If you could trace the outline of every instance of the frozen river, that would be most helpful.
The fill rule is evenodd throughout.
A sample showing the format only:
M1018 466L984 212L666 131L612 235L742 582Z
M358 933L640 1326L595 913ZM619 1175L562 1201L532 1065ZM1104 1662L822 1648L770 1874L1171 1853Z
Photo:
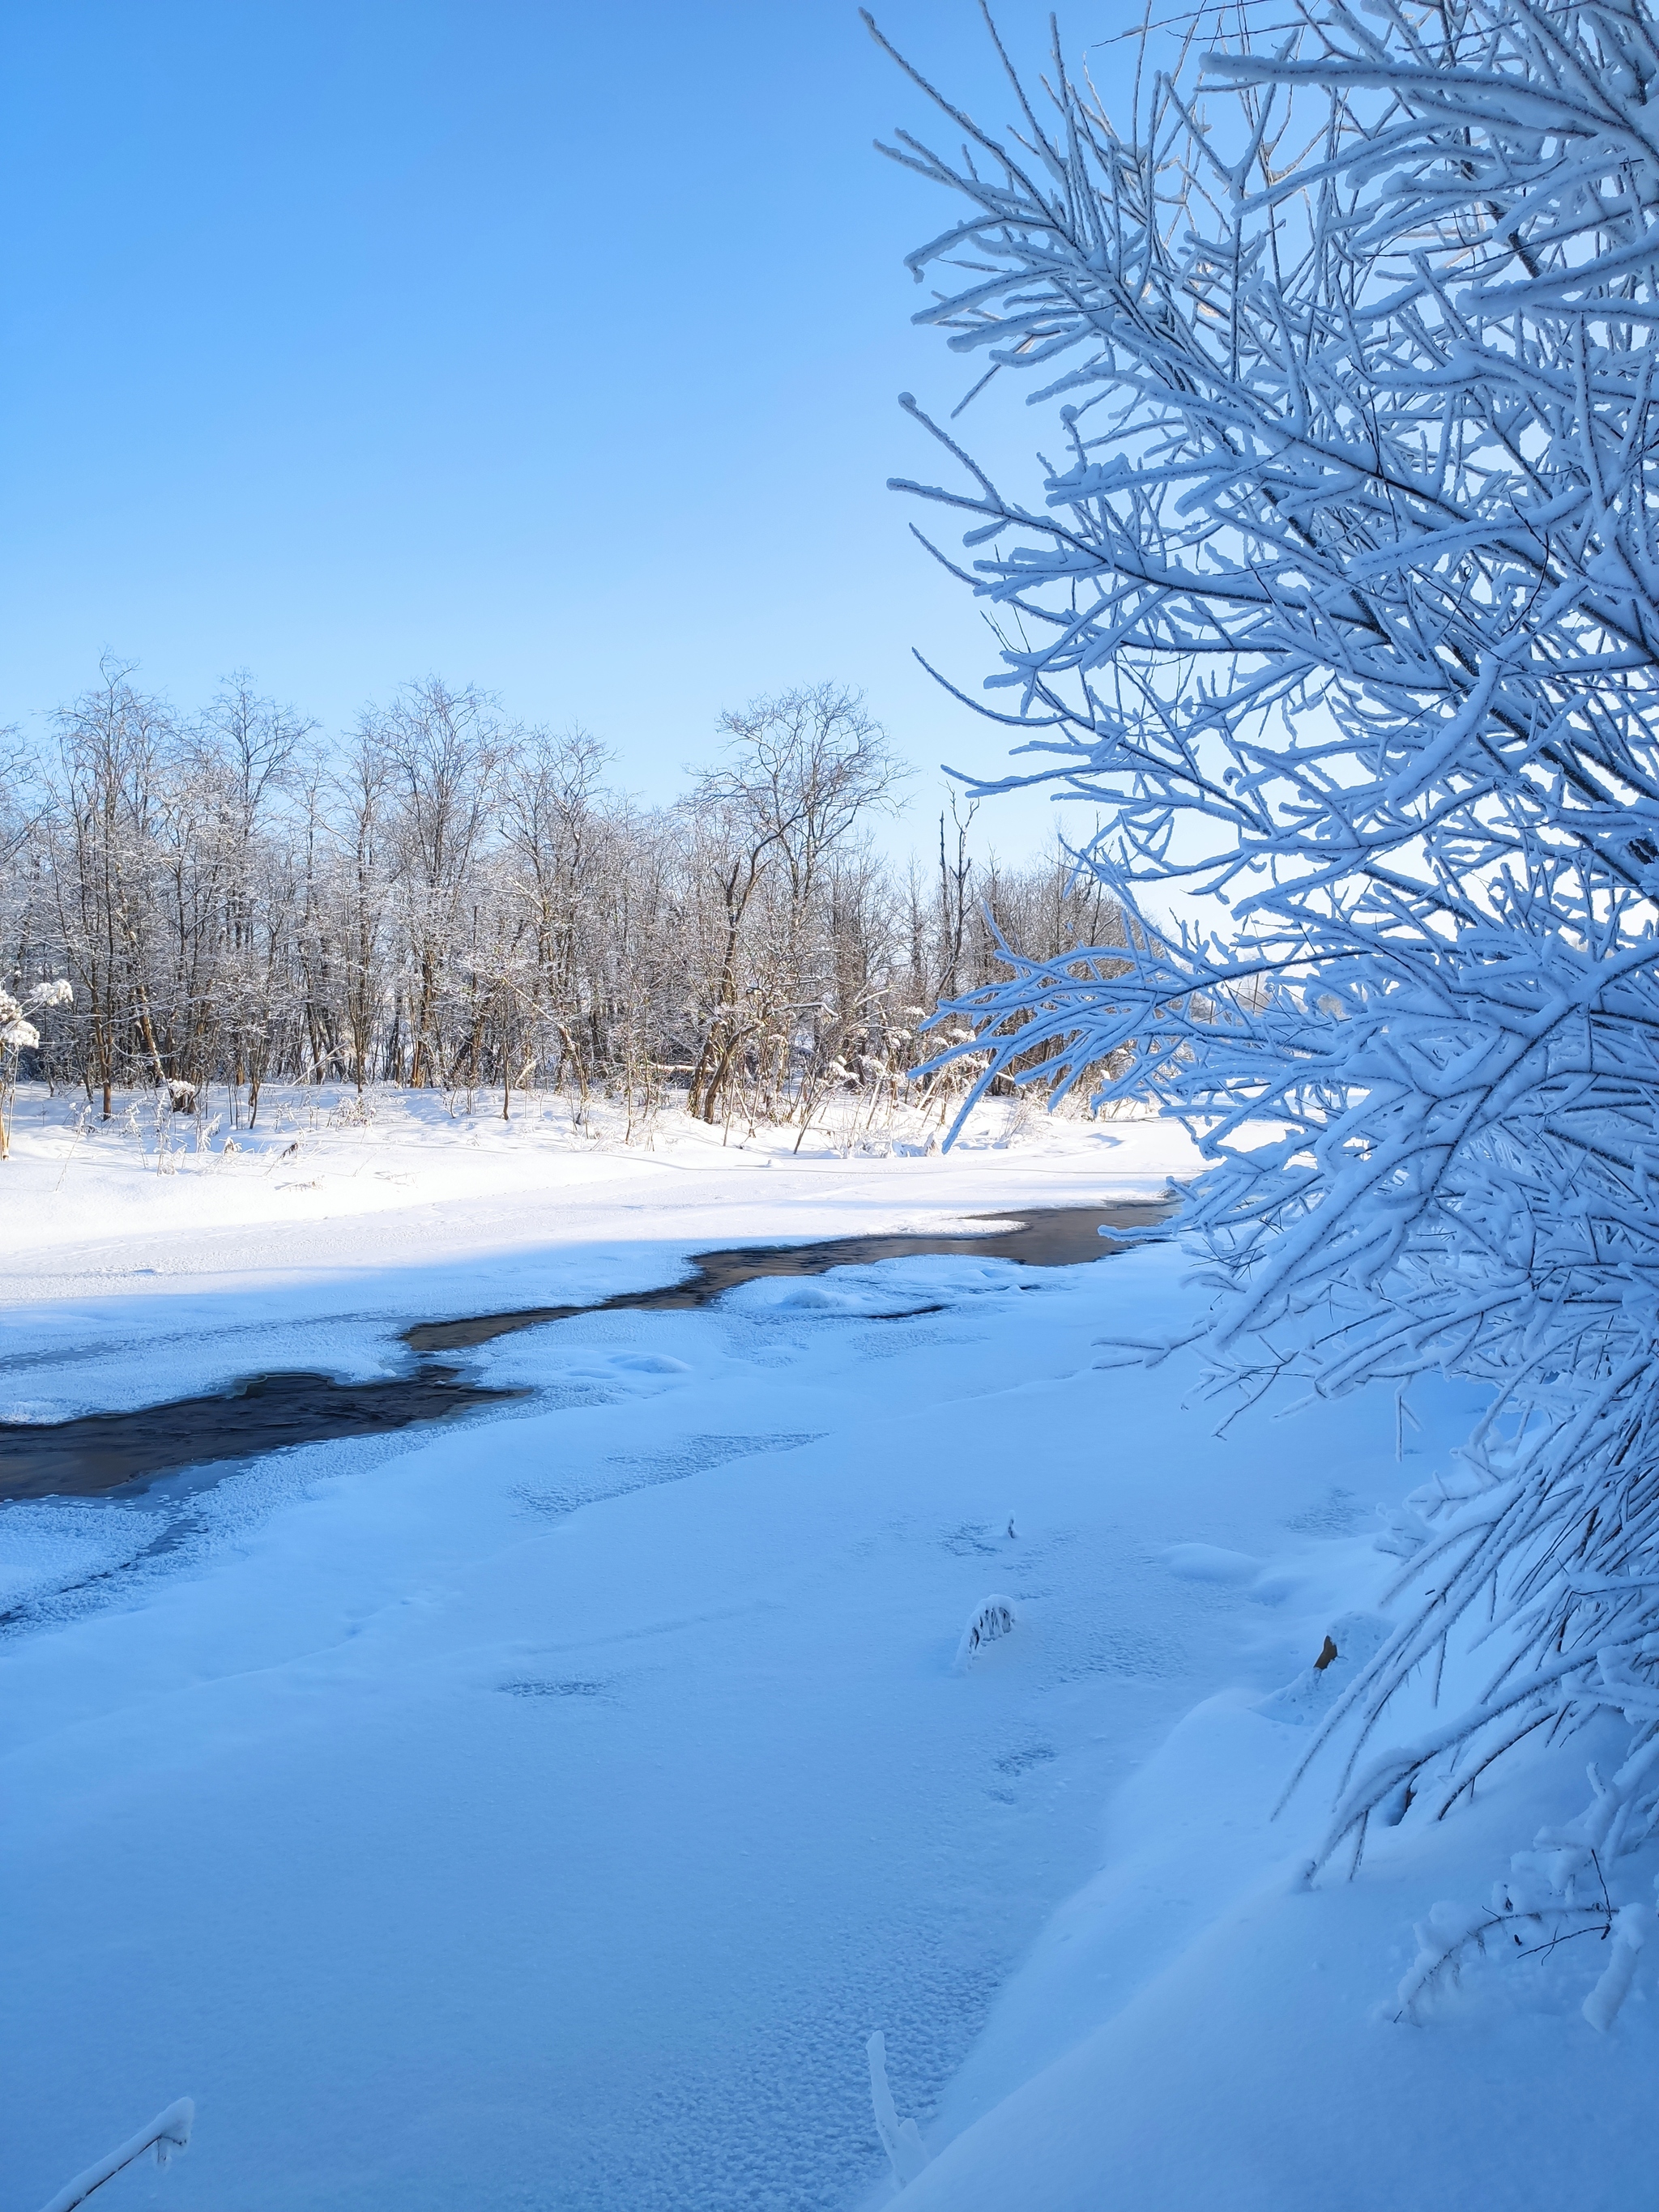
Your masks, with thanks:
M1252 1885L1305 1845L1317 1796L1275 1827L1264 1816L1293 1753L1297 1712L1261 1698L1302 1679L1351 1591L1376 1585L1372 1514L1422 1478L1374 1407L1346 1403L1221 1437L1187 1354L1155 1367L1109 1364L1101 1340L1178 1333L1197 1310L1175 1247L1036 1267L983 1243L921 1257L848 1249L828 1273L760 1273L665 1311L651 1286L689 1279L688 1255L849 1237L972 1238L971 1216L1149 1201L1162 1179L1082 1142L1049 1157L788 1169L629 1159L556 1189L270 1225L120 1220L15 1268L0 1362L9 1413L39 1425L220 1392L240 1374L298 1369L362 1386L407 1373L412 1340L463 1316L590 1309L442 1352L489 1401L457 1422L306 1444L139 1493L0 1508L0 1566L12 1614L0 1650L4 2110L0 2166L26 2209L181 2094L199 2108L188 2157L122 2178L123 2202L190 2212L846 2212L891 2194L872 2117L864 2045L881 2029L895 2097L933 2154L920 2205L1017 2205L1030 2159L1014 2090L1113 2018L1153 2084L1126 2104L1090 2090L1070 2205L1091 2203L1103 2160L1138 2160L1196 2161L1163 2201L1197 2212L1232 2156L1146 2115L1179 2109L1192 2036L1225 2034L1205 2063L1218 2141L1250 2130L1279 2059L1211 1985L1149 2034L1134 2027ZM1428 2038L1364 2040L1394 1921L1348 1927L1356 1999L1311 2013L1295 1927L1252 1972L1249 2002L1322 2024L1296 2045L1307 2124L1263 2155L1259 2202L1314 2212L1358 2094L1434 2100L1442 2074ZM962 1672L953 1665L965 1622L994 1594L1011 1601L1016 1626ZM1384 2133L1344 2209L1399 2201ZM1556 2186L1526 2128L1506 2125L1521 2173Z
M198 1475L194 1488L220 1478L227 1465L305 1443L385 1433L526 1394L489 1389L425 1354L471 1351L507 1335L587 1315L614 1311L671 1311L707 1306L742 1284L772 1276L805 1277L898 1257L954 1255L1012 1259L1026 1267L1090 1262L1124 1248L1125 1237L1146 1236L1169 1215L1169 1206L1143 1202L1105 1206L1022 1209L1023 1218L941 1231L843 1237L804 1244L757 1245L695 1254L686 1272L663 1285L618 1292L590 1304L542 1306L413 1324L399 1334L416 1358L404 1374L363 1381L300 1370L264 1370L237 1379L228 1389L167 1402L95 1412L55 1421L0 1419L0 1501L97 1496L187 1470Z

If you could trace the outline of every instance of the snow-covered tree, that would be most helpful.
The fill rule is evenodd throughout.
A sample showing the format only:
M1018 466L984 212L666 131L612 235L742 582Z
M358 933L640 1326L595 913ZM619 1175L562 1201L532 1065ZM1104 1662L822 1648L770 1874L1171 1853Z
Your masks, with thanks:
M703 771L685 807L708 896L700 902L696 1018L701 1033L688 1103L713 1122L746 1048L779 1087L811 1003L806 994L814 911L831 868L871 813L886 810L901 773L883 727L865 711L860 696L827 684L759 699L721 718L726 744L719 763Z
M1016 960L1013 977L959 1000L1002 1066L1043 1037L1077 1080L1157 1100L1200 1133L1213 1166L1187 1215L1215 1263L1208 1337L1219 1380L1249 1395L1291 1369L1326 1393L1440 1369L1491 1382L1495 1400L1453 1481L1398 1538L1416 1605L1343 1704L1357 1748L1327 1853L1419 1797L1443 1808L1502 1751L1614 1709L1631 1723L1631 1759L1592 1808L1602 1854L1650 1832L1659 1806L1659 24L1632 0L1450 0L1444 5L1319 0L1268 11L1260 35L1187 42L1160 70L1147 44L1115 117L1055 53L1041 102L1014 86L1018 125L997 138L931 92L964 149L942 153L908 134L887 151L952 195L955 217L910 263L939 285L919 315L989 379L1024 376L1054 440L1030 489L1016 496L908 399L953 465L947 485L904 484L966 526L967 564L939 550L984 603L1002 647L988 707L1022 737L1030 770L982 788L1050 780L1102 817L1082 863L1142 921L1131 949ZM1478 1626L1491 1664L1469 1706L1386 1759L1359 1749L1407 1680L1471 1645Z
M0 732L0 976L68 975L76 1000L25 1063L46 1080L79 1082L109 1120L118 1089L135 1085L198 1114L222 1085L232 1128L256 1123L268 1080L400 1082L469 1095L494 1088L509 1119L516 1089L571 1090L579 1116L594 1089L626 1100L630 1127L675 1097L711 1118L811 1121L832 1093L882 1115L930 1047L917 1033L923 1008L1004 971L981 902L1032 951L1112 929L1098 891L1070 887L1057 858L1010 869L957 842L949 866L903 877L870 842L869 822L887 807L896 768L884 733L842 686L805 686L721 717L722 753L680 804L645 807L607 784L611 756L587 733L520 727L482 690L429 678L366 712L342 743L319 739L311 721L233 675L205 712L191 714L139 690L131 666L106 658L97 684L54 717L53 743L28 751ZM963 1084L958 1068L907 1092L948 1110Z

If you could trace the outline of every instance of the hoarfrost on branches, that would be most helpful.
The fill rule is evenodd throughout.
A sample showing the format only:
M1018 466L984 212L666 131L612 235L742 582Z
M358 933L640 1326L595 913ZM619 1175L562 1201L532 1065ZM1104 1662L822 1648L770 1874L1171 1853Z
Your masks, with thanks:
M457 1119L493 1092L507 1122L538 1092L563 1092L580 1130L594 1095L623 1102L630 1140L679 1104L730 1127L783 1120L847 1143L885 1143L884 1124L913 1106L947 1116L971 1071L957 1066L910 1083L932 1047L915 1027L926 1009L1000 970L983 904L1032 950L1103 939L1117 924L1055 847L1030 866L971 853L972 808L940 817L938 864L905 866L872 848L869 823L887 807L898 763L856 693L828 682L755 698L720 717L720 752L677 801L646 808L608 783L613 756L589 732L520 726L483 690L431 677L405 686L326 749L311 721L233 675L206 709L185 713L135 685L134 667L106 656L96 684L64 707L28 749L0 734L0 977L51 973L73 980L73 1011L40 1028L30 1075L83 1086L103 1121L118 1121L124 1088L205 1128L211 1093L222 1085L232 1136L257 1127L268 1084L348 1082L366 1097L380 1083L442 1089ZM177 1152L180 1133L158 1123L157 1162Z
M1148 39L1117 117L1054 54L1041 104L1012 76L1018 124L1000 141L913 76L967 144L955 155L905 133L886 152L953 196L957 216L910 262L939 285L921 312L980 380L1023 376L1057 441L1029 495L1012 495L907 397L952 469L948 484L900 483L966 527L967 562L933 548L982 601L1001 642L985 711L1019 735L1024 769L978 791L1048 781L1104 822L1077 858L1132 915L1131 943L1039 960L1008 949L1011 978L958 997L990 1078L1042 1046L1066 1082L1157 1102L1194 1129L1213 1164L1185 1217L1209 1261L1213 1382L1248 1400L1289 1373L1324 1394L1442 1370L1492 1386L1460 1477L1389 1532L1412 1607L1321 1732L1352 1723L1350 1765L1322 1858L1359 1856L1370 1823L1455 1803L1499 1753L1618 1713L1631 1745L1532 1904L1620 1931L1594 2012L1607 2026L1639 1936L1605 1891L1573 1901L1586 1852L1601 1874L1659 1820L1659 27L1645 5L1499 0L1348 8L1325 0L1207 46L1194 33L1161 70ZM1440 1686L1449 1655L1479 1684L1464 1709L1381 1759L1364 1746L1408 1680ZM1425 1947L1441 1960L1479 1935L1474 1922Z
M43 2208L43 2212L72 2212L109 2181L153 2150L158 2167L168 2166L175 2152L181 2154L188 2148L196 2111L192 2099L178 2099L149 2124L70 2183Z
M37 1048L40 1041L39 1028L25 1017L25 1007L40 1013L73 1003L73 989L66 980L58 979L34 983L21 1003L9 993L0 988L0 1161L9 1155L12 1109L19 1059L21 1052Z
M1017 1622L1012 1600L993 1593L978 1606L964 1627L953 1662L953 1670L958 1673L964 1672L987 1644L1011 1633Z

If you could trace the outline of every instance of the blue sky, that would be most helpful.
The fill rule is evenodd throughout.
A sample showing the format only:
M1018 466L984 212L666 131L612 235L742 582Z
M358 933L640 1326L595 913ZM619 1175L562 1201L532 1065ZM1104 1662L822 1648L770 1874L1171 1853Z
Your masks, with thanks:
M142 680L193 704L234 666L338 729L401 679L429 671L488 685L526 720L584 722L618 750L627 786L660 797L709 745L717 711L760 691L829 676L861 686L918 768L916 810L937 805L939 759L994 765L997 735L940 696L908 657L915 643L975 684L988 661L979 616L912 542L888 474L938 471L893 399L902 387L950 404L967 381L938 340L908 327L918 295L901 257L947 220L939 197L871 150L896 122L935 126L844 0L700 0L581 8L562 0L3 1L0 558L0 719L27 722L88 682L104 648L141 661ZM892 0L882 26L986 122L1009 112L972 0ZM1010 42L1039 62L1047 11L1022 0L998 9ZM1124 0L1092 0L1071 22L1075 44L1120 27ZM1030 843L1046 810L1018 802L997 842ZM987 413L978 434L1002 446L1007 430Z

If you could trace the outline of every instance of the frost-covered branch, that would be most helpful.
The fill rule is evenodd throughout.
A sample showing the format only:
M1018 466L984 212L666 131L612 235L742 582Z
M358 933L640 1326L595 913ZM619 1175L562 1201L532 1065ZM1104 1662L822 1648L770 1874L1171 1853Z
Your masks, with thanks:
M1113 117L1055 50L1042 106L1020 92L1016 129L997 139L932 96L968 147L957 155L905 132L886 151L951 196L957 217L910 262L938 287L917 316L980 373L1022 378L1056 441L1031 483L1009 493L969 461L956 483L899 485L968 526L962 568L1001 638L986 712L1024 731L1024 781L1085 802L1100 823L1077 860L1130 914L1129 945L1028 957L946 1009L995 1076L1041 1042L1062 1085L1154 1102L1192 1128L1213 1165L1185 1216L1212 1285L1212 1383L1247 1401L1289 1373L1325 1395L1437 1370L1490 1384L1493 1402L1453 1477L1397 1522L1405 1623L1329 1716L1352 1759L1325 1854L1361 1848L1368 1823L1456 1803L1492 1759L1616 1711L1633 1733L1600 1865L1659 1816L1659 28L1646 5L1496 0L1353 12L1332 0L1158 69L1149 46L1127 112ZM1378 1755L1371 1737L1410 1682L1438 1694L1449 1652L1488 1668L1474 1701L1400 1750ZM908 402L954 467L965 448Z
M153 2149L158 2166L165 2166L188 2147L194 2118L194 2102L187 2097L175 2101L148 2125L70 2182L43 2208L43 2212L72 2212L118 2174L131 2166Z

